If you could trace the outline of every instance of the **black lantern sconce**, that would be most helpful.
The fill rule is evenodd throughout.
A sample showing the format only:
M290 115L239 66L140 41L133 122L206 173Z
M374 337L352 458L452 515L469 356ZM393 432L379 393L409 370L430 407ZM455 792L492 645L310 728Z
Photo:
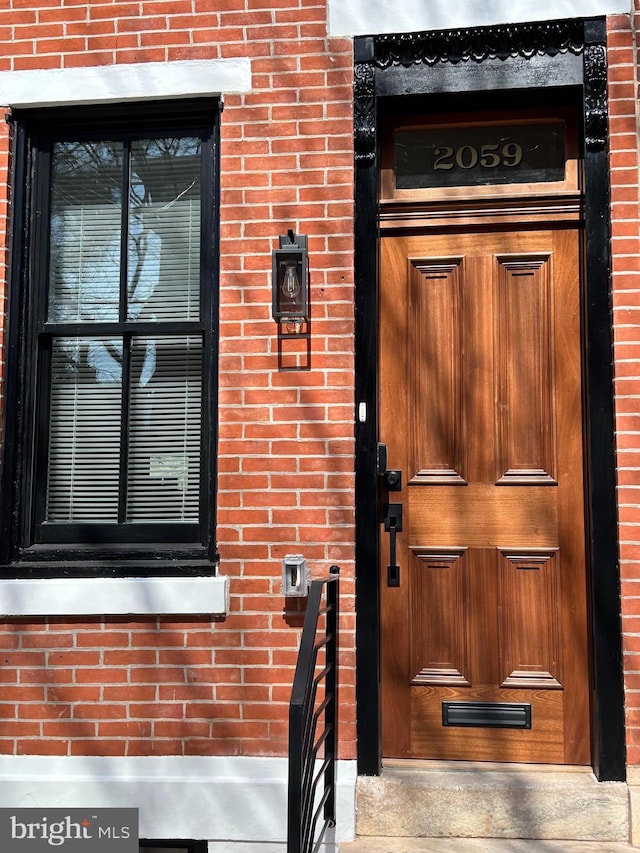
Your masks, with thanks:
M309 288L307 236L295 234L290 228L285 236L279 236L279 248L272 251L272 316L279 323L301 324L309 319Z

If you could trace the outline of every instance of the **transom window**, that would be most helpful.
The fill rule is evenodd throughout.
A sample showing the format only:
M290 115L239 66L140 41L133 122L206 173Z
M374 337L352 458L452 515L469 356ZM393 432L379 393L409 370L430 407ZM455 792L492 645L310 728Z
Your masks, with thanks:
M113 110L82 109L71 115L55 113L19 116L26 143L25 157L35 178L25 199L25 222L29 237L19 276L28 309L23 326L22 353L28 374L20 398L24 430L21 436L27 455L17 473L24 499L17 545L23 559L31 546L55 545L112 546L123 542L148 551L153 544L207 547L213 509L210 411L212 400L213 304L215 219L213 215L216 159L217 102L200 103L165 114L157 108L130 113L130 121Z
M381 200L395 202L420 200L437 202L516 195L575 195L579 193L578 166L578 123L574 112L566 107L518 108L458 114L452 101L453 112L429 115L399 117L391 114L384 122L381 151Z

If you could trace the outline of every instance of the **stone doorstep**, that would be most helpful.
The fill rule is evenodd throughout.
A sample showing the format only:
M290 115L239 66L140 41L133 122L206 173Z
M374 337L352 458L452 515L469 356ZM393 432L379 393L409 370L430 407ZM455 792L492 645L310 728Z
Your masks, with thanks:
M339 853L631 853L635 848L624 842L597 842L489 839L401 838L378 838L366 837L353 842L339 844Z
M622 843L630 841L630 798L633 812L634 798L627 783L599 783L589 768L456 762L418 762L386 761L381 777L359 777L357 787L357 836L364 841L364 837L382 837L434 839L528 839L600 842ZM640 788L636 788L638 799L637 813L640 818Z

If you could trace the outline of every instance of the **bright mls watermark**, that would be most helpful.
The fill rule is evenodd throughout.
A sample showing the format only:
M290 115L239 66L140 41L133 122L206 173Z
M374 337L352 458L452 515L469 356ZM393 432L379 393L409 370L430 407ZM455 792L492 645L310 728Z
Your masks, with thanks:
M0 808L0 852L5 853L41 853L59 850L65 853L138 853L138 810L134 808L118 808L90 809L30 808L16 809Z

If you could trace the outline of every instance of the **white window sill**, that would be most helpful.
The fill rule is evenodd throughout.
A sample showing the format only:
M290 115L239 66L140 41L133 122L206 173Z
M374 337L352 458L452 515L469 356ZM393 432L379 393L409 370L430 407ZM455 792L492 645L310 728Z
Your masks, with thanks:
M0 616L9 617L40 616L129 615L227 615L229 611L229 578L225 576L212 577L92 578L0 579Z

